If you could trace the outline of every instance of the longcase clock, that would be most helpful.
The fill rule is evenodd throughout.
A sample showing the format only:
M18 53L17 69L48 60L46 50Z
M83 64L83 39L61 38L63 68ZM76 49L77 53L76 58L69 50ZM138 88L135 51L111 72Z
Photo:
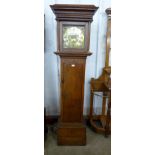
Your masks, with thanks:
M55 54L59 55L61 59L61 85L60 83L61 89L61 94L60 105L61 109L57 135L58 145L86 145L86 130L85 126L83 122L83 113L84 91L85 67L86 57L92 54L89 52L90 32L90 25L93 20L93 16L98 8L93 5L73 5L55 4L50 6L56 17L57 25L57 50Z

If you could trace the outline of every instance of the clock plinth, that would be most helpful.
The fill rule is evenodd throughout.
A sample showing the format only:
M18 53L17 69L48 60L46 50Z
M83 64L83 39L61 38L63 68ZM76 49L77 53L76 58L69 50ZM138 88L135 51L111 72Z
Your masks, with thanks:
M64 123L60 122L58 128L58 145L86 145L86 128L84 124L82 123Z
M57 51L55 54L59 55L61 59L61 81L60 85L61 89L60 95L61 94L60 102L61 110L58 126L58 130L57 134L58 145L86 145L86 128L83 122L83 112L84 92L85 70L85 64L87 56L91 55L91 52L89 52L90 32L90 25L93 20L93 16L98 8L93 5L72 5L56 4L50 6L56 16L57 24Z

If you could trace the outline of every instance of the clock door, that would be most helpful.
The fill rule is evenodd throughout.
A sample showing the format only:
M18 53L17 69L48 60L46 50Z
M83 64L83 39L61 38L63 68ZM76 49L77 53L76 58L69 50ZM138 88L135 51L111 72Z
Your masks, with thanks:
M62 96L62 100L61 119L64 122L80 122L82 121L83 111L83 92L82 94L84 87L83 89L84 75L84 67L85 61L82 59L71 59L67 58L62 60L62 90L61 94Z

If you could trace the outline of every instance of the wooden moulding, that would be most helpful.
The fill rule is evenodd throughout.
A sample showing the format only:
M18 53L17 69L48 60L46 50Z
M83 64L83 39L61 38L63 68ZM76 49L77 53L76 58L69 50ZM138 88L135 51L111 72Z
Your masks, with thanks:
M77 57L75 58L80 57L86 57L92 55L92 53L90 52L84 52L86 53L80 52L69 53L67 52L54 52L55 54L60 56L61 57Z
M45 121L47 125L52 125L57 123L59 118L61 117L58 115L46 115L45 117ZM84 119L84 123L82 124L89 124L89 116L87 115L85 115L83 121Z
M88 21L92 22L93 20L93 16L96 11L99 8L93 5L81 5L65 4L56 4L54 5L50 5L50 6L52 10L56 16L56 20L59 21Z

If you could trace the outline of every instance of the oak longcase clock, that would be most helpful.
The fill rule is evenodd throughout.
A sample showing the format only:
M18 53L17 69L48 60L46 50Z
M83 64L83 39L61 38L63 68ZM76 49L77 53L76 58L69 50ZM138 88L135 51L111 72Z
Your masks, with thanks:
M59 145L86 145L86 130L85 126L83 122L83 113L84 91L85 69L85 65L86 57L92 54L89 52L90 32L90 25L93 20L93 16L98 8L93 5L74 5L56 4L50 6L56 17L57 25L57 50L55 54L59 55L61 59L61 85L60 83L61 89L61 97L60 102L61 109L57 135Z

